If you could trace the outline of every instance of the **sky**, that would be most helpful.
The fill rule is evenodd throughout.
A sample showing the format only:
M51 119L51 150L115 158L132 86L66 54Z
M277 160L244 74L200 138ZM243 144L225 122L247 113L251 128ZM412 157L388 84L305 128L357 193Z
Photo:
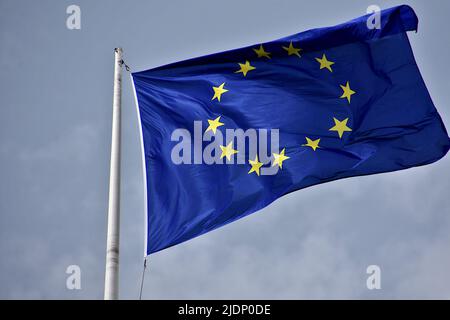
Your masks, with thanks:
M447 61L450 54L448 15L450 2L445 0L421 1L284 0L280 1L256 0L241 1L181 0L124 1L0 0L0 299L103 299L103 293L111 132L114 47L122 46L124 59L134 72L181 60L272 40L312 28L330 26L364 15L368 6L374 4L386 8L405 3L413 7L419 18L419 32L408 34L417 62L429 91L446 127L450 129L450 65ZM308 188L285 196L259 212L202 236L150 256L144 284L143 299L450 299L450 196L450 156L434 164L397 172L340 180ZM120 298L138 299L144 251L144 193L137 117L129 74L124 71L122 110L122 158ZM66 8L74 3L81 8L81 30L68 30ZM66 268L77 264L81 270L81 290L68 290ZM381 272L381 290L367 290L368 265L379 265Z

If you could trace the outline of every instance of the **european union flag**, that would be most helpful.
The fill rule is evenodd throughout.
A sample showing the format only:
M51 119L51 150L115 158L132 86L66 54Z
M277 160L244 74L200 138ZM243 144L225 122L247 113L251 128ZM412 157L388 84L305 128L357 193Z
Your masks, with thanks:
M285 194L310 186L342 178L399 170L431 163L443 157L449 149L449 137L416 65L406 32L417 29L418 20L413 10L406 5L381 11L381 29L369 29L366 15L338 26L311 30L274 41L184 61L132 74L140 117L145 165L148 208L146 254L150 254L193 238L259 210Z

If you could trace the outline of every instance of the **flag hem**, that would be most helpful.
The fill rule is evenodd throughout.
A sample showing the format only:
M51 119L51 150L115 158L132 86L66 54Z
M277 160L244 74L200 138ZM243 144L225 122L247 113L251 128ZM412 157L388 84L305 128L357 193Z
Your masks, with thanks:
M131 82L132 84L134 97L137 116L139 132L140 140L141 158L143 175L144 191L144 200L145 222L144 226L145 228L145 233L144 238L145 236L144 249L144 258L149 255L147 251L148 243L148 198L147 191L148 193L147 186L147 174L145 156L145 150L144 145L142 125L136 88L135 88L133 75L134 74L130 73Z

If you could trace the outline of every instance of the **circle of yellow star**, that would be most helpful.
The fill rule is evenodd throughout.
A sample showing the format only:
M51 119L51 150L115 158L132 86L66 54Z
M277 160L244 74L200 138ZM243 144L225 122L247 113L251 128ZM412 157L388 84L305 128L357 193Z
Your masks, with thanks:
M225 82L220 85L221 86L215 87L213 85L214 94L213 98L210 100L213 100L217 98L220 103L221 97L221 95L226 92L228 92L228 90L224 88Z
M247 173L249 174L253 172L255 172L259 177L260 173L260 169L263 165L263 163L259 162L258 157L258 155L256 155L255 160L249 160L251 167L250 171Z
M344 132L349 132L353 130L347 126L347 121L348 123L349 118L347 118L341 121L333 117L334 123L335 121L335 126L334 126L328 130L330 131L334 131L338 132L339 138L342 138Z
M220 122L220 118L221 118L220 116L213 120L208 119L209 126L205 132L207 132L211 130L214 133L212 134L216 134L216 132L217 128L224 125L224 123Z
M258 58L262 58L264 57L268 59L271 59L270 55L272 54L270 53L265 51L262 44L261 44L259 48L260 49L257 49L253 48L254 52L257 54Z
M228 161L230 161L233 154L237 154L238 152L238 151L233 149L233 145L231 144L234 142L230 142L227 146L220 146L222 152L221 155L220 159L223 159L221 158L226 157Z
M350 104L351 98L352 95L356 93L356 92L351 89L349 83L349 81L348 80L345 86L341 85L339 86L342 88L343 92L342 96L339 98L347 98L349 104Z
M250 65L249 61L246 61L245 64L238 63L238 64L240 67L240 69L234 72L237 73L243 73L244 77L246 76L248 72L256 69L255 67Z
M295 48L293 45L293 44L291 40L289 47L287 47L283 46L283 49L287 51L289 56L294 55L298 55L296 56L301 57L299 52L303 49L299 48Z
M316 140L313 140L307 137L305 137L307 142L308 143L301 145L304 146L311 147L315 152L317 148L320 148L319 143L320 142L320 138Z
M277 164L281 169L282 167L282 165L283 161L284 161L290 158L291 157L285 156L285 147L279 154L275 153L273 153L273 157L274 157L273 161L272 166L276 166Z
M327 69L331 72L333 72L331 66L336 63L328 60L325 54L323 54L322 58L315 58L318 63L319 61L320 65L320 70L325 68Z

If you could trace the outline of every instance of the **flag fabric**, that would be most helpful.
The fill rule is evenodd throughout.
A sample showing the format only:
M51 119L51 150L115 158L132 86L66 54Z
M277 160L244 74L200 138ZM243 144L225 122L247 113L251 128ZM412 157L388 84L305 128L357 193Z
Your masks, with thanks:
M394 171L432 163L445 156L449 148L449 138L440 116L435 108L416 64L406 32L417 30L418 20L412 8L407 5L381 11L381 28L370 29L367 24L367 15L337 26L310 30L274 41L188 60L132 74L141 125L147 198L146 254L150 254L193 238L257 211L285 194L310 186L342 178Z

